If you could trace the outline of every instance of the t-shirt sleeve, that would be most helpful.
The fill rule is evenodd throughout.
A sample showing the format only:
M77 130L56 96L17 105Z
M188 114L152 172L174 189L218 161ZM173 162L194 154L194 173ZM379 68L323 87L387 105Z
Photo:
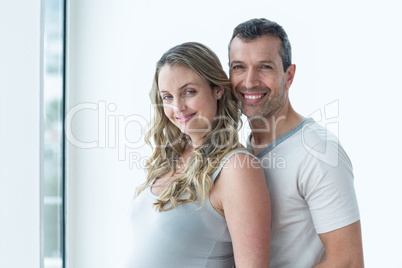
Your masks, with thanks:
M306 156L301 167L301 173L299 179L299 193L306 201L309 207L313 222L317 233L326 233L343 227L351 224L359 220L360 218L357 200L354 187L354 182L352 165L347 155L337 139L335 140L324 140L312 148Z

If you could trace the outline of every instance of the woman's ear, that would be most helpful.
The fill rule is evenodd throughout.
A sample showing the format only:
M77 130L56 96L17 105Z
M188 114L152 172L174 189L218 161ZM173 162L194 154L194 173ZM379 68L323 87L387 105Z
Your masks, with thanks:
M223 96L225 89L223 86L215 86L214 88L214 92L217 99L221 99L222 95Z

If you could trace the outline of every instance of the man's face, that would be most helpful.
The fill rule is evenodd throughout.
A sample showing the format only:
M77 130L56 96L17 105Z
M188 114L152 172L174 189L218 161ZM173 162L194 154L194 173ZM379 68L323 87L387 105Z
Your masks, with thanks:
M230 78L234 92L241 104L241 111L249 118L257 116L262 116L266 118L270 118L279 114L283 106L288 100L288 92L294 72L291 75L290 84L288 76L289 69L294 70L294 66L291 66L285 74L283 67L282 59L279 53L281 48L281 41L279 37L265 35L248 42L246 40L236 37L232 40L230 50Z

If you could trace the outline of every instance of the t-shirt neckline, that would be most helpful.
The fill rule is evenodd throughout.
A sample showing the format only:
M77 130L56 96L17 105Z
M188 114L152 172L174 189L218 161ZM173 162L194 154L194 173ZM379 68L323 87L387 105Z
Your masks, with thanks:
M261 158L272 150L276 147L281 143L293 135L301 129L304 125L309 124L315 122L313 118L306 118L301 122L293 129L273 142L258 153L256 155L257 158ZM250 133L247 140L247 148L252 149L251 142L251 137L252 133Z

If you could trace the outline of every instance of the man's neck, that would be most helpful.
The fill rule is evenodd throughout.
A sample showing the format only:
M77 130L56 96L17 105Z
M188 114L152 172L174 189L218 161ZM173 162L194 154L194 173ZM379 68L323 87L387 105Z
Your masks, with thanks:
M278 139L286 134L292 130L306 118L297 113L290 107L285 114L280 115L280 114L272 116L268 118L264 118L249 120L249 124L252 131L251 140L250 140L254 153L256 154L271 144Z

